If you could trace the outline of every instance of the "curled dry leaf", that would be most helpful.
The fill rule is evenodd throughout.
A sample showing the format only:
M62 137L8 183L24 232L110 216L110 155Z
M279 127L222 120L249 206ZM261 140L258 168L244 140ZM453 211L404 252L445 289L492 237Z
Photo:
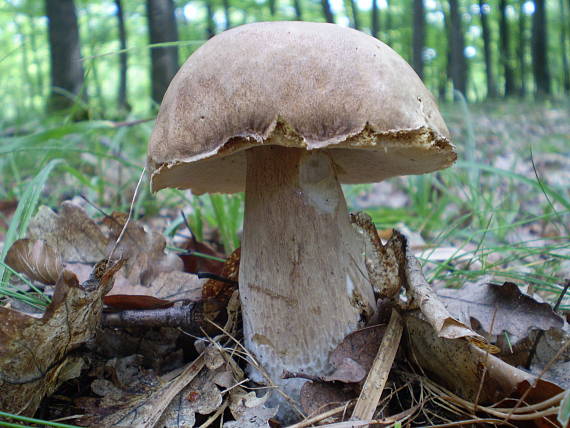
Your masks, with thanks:
M493 355L486 352L464 339L453 339L441 337L427 321L420 319L421 315L418 311L405 315L408 347L408 357L410 361L420 366L430 377L465 399L482 403L494 403L509 397L517 397L531 385L533 385L531 393L526 400L532 404L552 397L562 391L561 387L544 380L537 380L535 376L509 365Z
M63 271L57 281L52 301L41 318L37 318L0 306L0 404L0 408L5 411L31 416L36 410L43 397L50 394L64 381L79 374L70 368L77 367L77 359L69 356L70 352L93 337L98 325L102 309L102 297L112 286L113 276L122 265L122 261L109 267L106 260L95 266L90 279L81 285L74 274L68 271Z
M25 275L32 280L41 282L48 285L55 284L63 268L62 260L58 252L51 247L46 241L41 240L23 239L19 239L13 243L6 255L6 264L16 271Z
M401 290L403 283L403 268L405 261L405 255L406 240L404 236L397 231L393 231L385 246L381 241L372 219L365 213L360 212L356 213L351 213L351 221L356 230L362 235L366 244L365 250L366 256L365 262L369 279L377 295L382 298L386 297L391 298L397 295Z
M452 316L438 297L436 293L429 285L425 279L420 265L417 259L408 251L406 257L405 272L407 288L408 293L412 300L412 304L418 306L422 314L435 331L439 337L450 339L466 338L491 352L498 352L497 347L490 347L485 338L475 332L469 327Z
M559 329L563 327L563 319L554 312L549 304L539 302L530 296L523 293L516 284L509 282L498 284L484 282L486 283L469 283L460 289L444 289L438 290L438 294L451 314L459 320L475 329L479 329L486 334L497 336L505 332L509 332L509 340L513 346L528 337L531 330L536 329L545 331L552 328Z

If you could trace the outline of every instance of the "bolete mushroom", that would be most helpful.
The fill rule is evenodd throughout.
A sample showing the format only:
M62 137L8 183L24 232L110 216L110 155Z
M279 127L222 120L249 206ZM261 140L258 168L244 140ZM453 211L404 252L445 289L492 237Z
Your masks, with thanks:
M349 333L360 327L374 311L375 299L364 262L364 241L352 228L340 184L378 182L393 176L432 172L449 166L457 158L447 128L430 93L409 65L389 47L364 33L330 24L299 22L273 22L244 25L216 35L191 55L171 83L164 98L150 142L148 156L153 192L167 187L190 189L195 193L245 191L246 203L239 281L246 345L275 380L286 370L316 375L327 374L329 353Z

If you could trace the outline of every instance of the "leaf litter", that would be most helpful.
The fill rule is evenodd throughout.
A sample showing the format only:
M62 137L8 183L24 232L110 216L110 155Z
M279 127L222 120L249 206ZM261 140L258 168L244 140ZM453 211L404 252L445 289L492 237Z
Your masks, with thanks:
M72 398L74 409L84 414L76 423L92 426L190 426L223 422L225 427L275 427L277 408L267 406L267 387L256 392L244 374L245 362L254 363L241 344L238 293L239 249L222 265L193 265L165 252L166 238L117 212L98 222L90 219L80 207L64 202L57 213L42 207L30 225L30 238L14 243L10 265L34 281L55 285L52 303L41 317L0 307L0 386L14 392L0 399L3 409L32 416L44 398L72 379L89 384L89 389ZM554 421L565 386L557 385L557 379L546 380L544 374L564 367L570 359L569 351L552 364L567 336L566 323L545 304L522 293L515 284L469 284L461 290L433 290L425 280L419 263L410 252L405 236L395 231L381 240L368 216L357 214L352 219L367 243L366 269L377 294L379 314L369 326L346 337L331 354L332 374L306 382L302 389L300 406L308 417L294 426L301 427L323 422L352 426L381 423L465 420L495 421L500 418L516 421ZM532 374L511 365L502 338L508 333L511 347L537 342ZM124 227L124 240L116 246L115 255L126 259L105 273L98 264L90 281L80 281L86 271L108 254ZM404 330L401 339L392 326L385 326L391 311L401 317ZM213 279L201 280L187 270L216 269ZM185 248L191 251L213 251L194 242ZM393 349L390 357L382 349Z

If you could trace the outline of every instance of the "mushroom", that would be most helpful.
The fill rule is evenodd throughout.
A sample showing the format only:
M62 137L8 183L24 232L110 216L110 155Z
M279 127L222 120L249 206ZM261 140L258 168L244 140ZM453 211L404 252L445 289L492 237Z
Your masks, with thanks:
M167 89L150 141L148 153L152 191L170 187L190 189L195 193L245 191L245 214L239 280L246 346L276 381L285 370L319 376L329 373L328 355L347 334L362 326L375 310L375 296L365 268L364 240L352 227L340 183L372 183L394 176L432 172L450 166L457 157L447 129L431 94L409 65L389 47L364 33L332 24L299 22L275 22L244 25L224 32L209 40L186 61Z

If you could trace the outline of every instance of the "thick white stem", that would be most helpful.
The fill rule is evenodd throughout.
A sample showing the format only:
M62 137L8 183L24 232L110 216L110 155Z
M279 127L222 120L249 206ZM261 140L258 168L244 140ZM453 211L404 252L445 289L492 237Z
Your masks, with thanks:
M330 352L349 333L358 328L373 311L374 298L364 262L364 241L352 228L342 190L337 180L333 162L327 152L275 146L256 147L247 151L247 172L245 217L239 281L243 315L246 346L258 359L273 378L277 380L284 370L322 376L329 371L328 358Z

